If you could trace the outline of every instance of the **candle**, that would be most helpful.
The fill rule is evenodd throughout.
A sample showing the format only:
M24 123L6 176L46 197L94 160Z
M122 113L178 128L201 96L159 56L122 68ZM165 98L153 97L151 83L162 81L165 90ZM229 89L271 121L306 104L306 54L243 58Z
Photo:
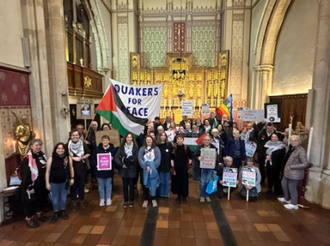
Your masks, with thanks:
M16 153L16 141L14 141L12 142L13 146L13 152Z
M308 141L307 157L308 161L310 161L310 155L311 147L313 132L313 127L310 128L310 129Z
M290 144L290 139L292 132L292 124L289 124L289 137L288 135L289 139L288 138L289 142Z

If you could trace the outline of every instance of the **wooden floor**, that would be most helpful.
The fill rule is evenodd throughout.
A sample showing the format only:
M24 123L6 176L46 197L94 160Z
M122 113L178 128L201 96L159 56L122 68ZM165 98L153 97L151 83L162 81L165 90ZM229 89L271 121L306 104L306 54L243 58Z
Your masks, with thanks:
M55 225L48 222L44 223L37 229L31 229L26 226L23 217L14 220L0 226L0 246L15 245L107 245L154 245L158 246L167 245L173 246L216 245L297 245L301 246L330 245L330 211L321 208L314 204L311 209L287 210L277 200L275 196L268 196L263 192L257 202L245 202L235 191L230 202L224 199L220 200L214 198L211 204L200 204L198 197L198 183L190 182L190 194L187 204L177 204L173 195L167 201L161 200L158 209L153 208L143 209L141 196L137 194L135 208L123 208L121 181L117 176L113 193L113 202L112 206L99 207L97 187L92 184L90 193L86 194L87 207L73 212L68 204L69 220L59 220ZM51 216L51 210L46 214Z

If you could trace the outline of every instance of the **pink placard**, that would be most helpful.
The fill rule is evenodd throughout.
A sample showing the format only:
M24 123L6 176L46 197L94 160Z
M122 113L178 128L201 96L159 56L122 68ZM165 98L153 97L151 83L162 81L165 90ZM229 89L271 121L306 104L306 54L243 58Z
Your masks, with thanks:
M97 154L97 168L99 171L108 170L112 170L111 155L111 153L101 153Z

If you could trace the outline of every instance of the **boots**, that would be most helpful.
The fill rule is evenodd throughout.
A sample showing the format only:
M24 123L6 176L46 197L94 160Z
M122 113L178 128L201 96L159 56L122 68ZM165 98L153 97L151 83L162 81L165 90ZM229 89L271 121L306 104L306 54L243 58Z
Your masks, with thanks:
M56 223L58 219L59 215L58 217L58 212L54 212L54 213L50 221L52 223Z
M67 220L69 217L66 212L65 210L61 210L61 217L62 219Z
M79 202L80 206L82 209L86 208L86 207L83 200L82 200L80 201Z

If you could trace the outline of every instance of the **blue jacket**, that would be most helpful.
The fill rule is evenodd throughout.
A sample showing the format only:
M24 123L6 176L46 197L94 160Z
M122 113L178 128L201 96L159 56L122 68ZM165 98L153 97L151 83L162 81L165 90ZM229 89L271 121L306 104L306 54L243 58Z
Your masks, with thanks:
M229 139L225 147L225 154L228 156L234 157L234 152L236 147L235 146L235 141L232 137L231 139ZM240 149L240 157L242 161L246 160L246 156L245 143L243 140L239 139Z
M157 169L160 164L161 158L161 154L159 148L157 147L154 148L155 159L152 161L145 161L144 158L145 151L145 147L141 147L139 151L138 156L139 163L141 167L143 170L143 185L145 185L150 190L151 196L156 196L156 190L159 184L159 175ZM147 172L147 167L149 166L151 170L151 172Z

